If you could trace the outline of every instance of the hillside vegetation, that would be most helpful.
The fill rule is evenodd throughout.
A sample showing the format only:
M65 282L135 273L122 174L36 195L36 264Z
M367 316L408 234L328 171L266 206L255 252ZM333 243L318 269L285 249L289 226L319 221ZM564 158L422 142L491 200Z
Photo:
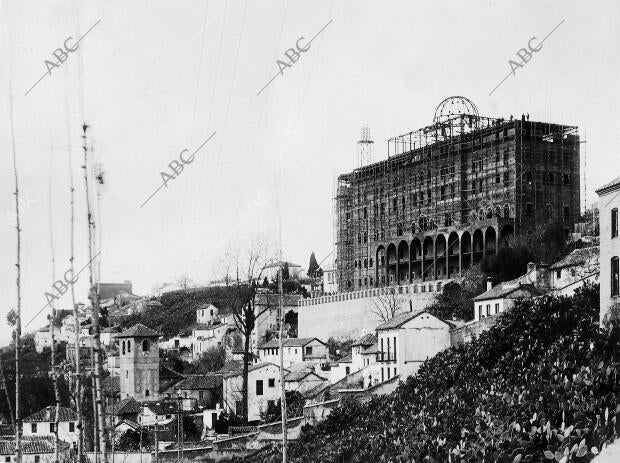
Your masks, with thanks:
M598 329L599 288L587 287L571 298L546 297L535 302L523 301L504 315L495 327L469 343L448 349L425 362L417 376L408 378L393 394L375 397L365 404L347 401L316 426L305 428L299 440L290 446L289 454L291 462L548 462L589 461L604 447L616 438L620 430L618 401L620 390L618 374L620 355L620 331L618 324L603 332ZM267 463L281 461L280 450L276 445L245 460Z
M163 294L158 300L164 307L152 307L138 313L133 314L126 318L121 325L122 328L127 328L139 323L158 331L167 338L183 332L190 328L196 321L196 309L200 304L211 303L219 308L221 314L226 314L232 311L239 290L230 286L214 286L210 287L175 291Z

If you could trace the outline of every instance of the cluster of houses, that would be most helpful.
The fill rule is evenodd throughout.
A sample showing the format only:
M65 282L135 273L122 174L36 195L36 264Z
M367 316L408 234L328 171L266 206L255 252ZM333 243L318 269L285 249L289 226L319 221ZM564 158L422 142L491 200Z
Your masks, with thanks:
M551 265L530 263L524 276L495 286L489 281L485 292L475 298L473 321L443 320L423 309L416 309L403 297L394 315L361 332L345 355L330 350L326 340L315 337L287 337L280 343L276 336L278 311L277 296L267 291L259 294L258 301L261 313L251 340L252 360L248 370L248 421L259 422L281 397L281 377L286 391L296 391L304 397L306 406L312 407L347 395L361 397L389 392L397 386L399 380L415 373L424 361L444 349L469 339L492 325L499 315L521 298L535 298L547 294L569 295L584 284L599 281L599 242L595 239ZM139 324L121 332L113 328L102 331L102 342L106 350L106 367L109 373L104 382L105 402L110 426L116 436L130 429L158 429L164 432L172 427L179 414L190 415L202 426L203 438L212 435L221 413L242 414L243 360L242 339L231 315L223 314L213 303L197 306L195 323L183 332L166 340L157 332ZM224 349L226 361L221 370L185 375L160 365L160 352L173 353L192 363L217 346ZM30 447L42 450L49 449L53 432L55 408L49 407L25 419L25 440L40 443ZM133 295L126 287L103 301L110 311L120 316L129 311L143 310L148 301ZM75 412L61 407L59 436L63 442L62 451L67 453L77 440ZM90 350L91 334L87 310L82 306L79 311L80 346L86 356ZM75 321L73 313L62 314L57 336L71 346L75 338ZM305 309L298 295L287 295L284 309L287 315ZM37 350L50 346L49 329L37 332ZM12 453L9 440L0 447L0 457ZM73 348L67 348L67 356L70 361L76 354ZM620 284L614 286L612 277L612 291L620 292ZM280 372L280 354L285 371ZM616 229L614 239L618 234L618 220L616 214Z

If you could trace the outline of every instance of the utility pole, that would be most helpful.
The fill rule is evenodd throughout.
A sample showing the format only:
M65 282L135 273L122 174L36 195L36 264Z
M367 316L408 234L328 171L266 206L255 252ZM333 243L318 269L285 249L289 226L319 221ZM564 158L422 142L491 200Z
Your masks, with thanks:
M155 463L159 463L159 452L158 448L159 444L158 443L158 422L157 413L155 416L155 434L154 438L155 444ZM158 409L161 403L157 403Z
M283 273L282 266L281 264L278 272L279 308L279 339L280 361L281 398L282 428L283 438L282 445L283 443L282 452L282 462L287 463L287 408L285 390L285 379L283 353L284 324L283 301Z
M17 263L16 261L17 275L16 279L17 299L16 322L15 331L15 430L15 459L16 463L22 463L22 446L21 442L22 434L22 426L20 408L20 364L21 350L20 346L21 328L21 238L18 179L15 140L13 114L13 105L12 82L10 77L9 92L9 107L10 123L15 186L15 202L16 224L17 240L16 253Z
M93 260L97 255L93 256L94 247L93 242L93 237L95 226L95 221L91 209L88 177L89 177L88 150L86 132L89 126L84 122L82 135L84 142L83 148L84 154L84 172L88 226L89 262L89 287L93 310L92 311L92 327L93 331L92 344L95 356L94 363L95 370L94 375L97 416L97 423L99 435L99 445L103 463L108 463L108 439L106 427L105 410L103 403L102 384L101 384L103 373L101 351L99 314L98 275L95 279L94 272L94 265Z

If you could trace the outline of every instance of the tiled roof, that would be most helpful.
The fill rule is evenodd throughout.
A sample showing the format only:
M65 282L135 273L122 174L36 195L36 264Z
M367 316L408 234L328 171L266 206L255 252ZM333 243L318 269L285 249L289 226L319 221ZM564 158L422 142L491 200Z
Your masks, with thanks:
M143 407L150 409L154 414L159 415L167 415L175 413L178 411L178 403L174 400L169 401L159 402L145 402Z
M510 295L510 299L516 299L522 297L529 297L541 295L542 291L538 290L533 284L526 284L513 280L512 281L501 283L489 290L474 298L473 301L480 301L506 298Z
M49 406L23 419L24 422L54 422L56 415L56 406ZM78 416L76 412L68 408L64 407L59 407L59 421L63 422L72 421L78 421Z
M138 402L132 397L129 397L113 405L111 412L113 415L136 414L140 412L141 408Z
M338 363L352 363L352 355L350 354L346 356L339 360L338 359Z
M261 363L249 365L248 372L250 372L269 366L274 366L279 369L279 367L273 363L269 362L261 362ZM236 370L221 374L224 377L233 377L242 374L243 368L243 364L244 363L240 362L240 366L238 370ZM289 371L286 368L285 371Z
M611 191L617 187L620 186L620 177L616 177L615 179L594 191L600 196L602 194L609 193L607 192Z
M54 453L54 436L22 436L22 454L39 454ZM0 439L0 455L13 455L15 452L15 440L13 439L8 440L4 439ZM63 441L59 441L59 447L61 451L66 451L70 444Z
M376 343L371 346L363 350L362 354L366 355L367 354L375 354L379 352L378 349L378 344Z
M138 337L160 337L159 333L141 324L137 324L126 330L117 336L117 338Z
M373 333L368 333L360 338L360 339L353 344L353 346L370 346L376 343L377 342L377 338L375 334Z
M319 341L320 343L325 344L316 338L288 338L283 340L283 347L302 347L306 345L315 340ZM279 348L279 340L274 338L268 342L259 347L259 349L275 348Z
M593 246L576 249L560 260L548 267L553 270L573 266L580 266L587 263L591 263L593 264L598 263L599 257L599 246Z
M194 375L188 376L175 385L175 389L188 390L193 390L210 389L215 388L222 384L222 376L219 374L210 374L206 375Z
M422 312L406 312L397 314L389 320L378 326L375 330L384 330L398 328L402 326L402 325L418 316Z
M125 291L131 293L132 289L132 283L99 283L98 287L99 299L107 299L114 298L118 294Z

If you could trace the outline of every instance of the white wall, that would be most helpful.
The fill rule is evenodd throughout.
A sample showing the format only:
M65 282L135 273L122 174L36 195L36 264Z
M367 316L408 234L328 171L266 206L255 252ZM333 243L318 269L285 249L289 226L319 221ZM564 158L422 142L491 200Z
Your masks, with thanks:
M248 421L259 420L261 412L266 412L269 399L275 402L280 398L280 376L279 367L269 364L249 372L248 377ZM234 413L236 412L236 401L242 401L242 375L240 374L230 377L225 377L223 382L224 408ZM257 395L257 381L263 381L263 395ZM274 387L269 387L269 378L274 380Z
M611 296L611 258L615 256L620 257L620 236L611 237L611 211L614 207L620 209L620 196L617 191L613 191L604 195L600 196L599 207L600 219L600 317L601 323L612 304L616 302L620 302L620 298Z
M481 310L482 312L482 318L486 318L488 316L494 316L495 314L503 312L514 305L514 299L507 299L501 298L499 299L493 299L482 301L475 301L474 308L474 320L479 322ZM487 315L487 307L489 305L490 315Z
M375 328L383 322L372 310L377 310L373 301L377 296L370 296L375 289L351 293L343 293L331 296L325 296L319 299L322 303L311 305L303 305L299 307L299 337L316 337L326 342L330 337L356 339L362 336L363 332L374 332ZM409 311L411 302L414 311L423 309L433 302L437 292L411 293L399 294L402 300L400 306L402 311ZM426 286L430 283L435 288L436 282L429 282ZM445 286L447 281L443 281L441 286ZM365 294L369 294L369 296L360 297Z
M54 436L54 432L50 432L50 425L54 422L36 422L37 428L36 434L32 432L32 422L25 422L23 425L23 436ZM60 440L71 443L77 442L79 436L77 426L77 421L73 422L74 430L72 433L70 430L70 422L59 422L58 435Z

